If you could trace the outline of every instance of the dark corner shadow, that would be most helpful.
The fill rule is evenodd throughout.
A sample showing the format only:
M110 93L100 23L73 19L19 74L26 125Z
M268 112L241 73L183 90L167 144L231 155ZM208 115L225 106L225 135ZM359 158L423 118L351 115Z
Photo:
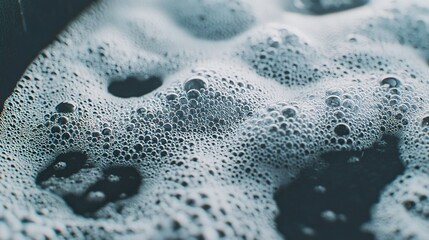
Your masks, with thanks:
M349 239L374 239L372 233L362 231L362 225L370 220L370 211L372 206L379 201L380 192L399 175L403 173L404 167L400 161L398 149L398 139L386 135L380 142L375 143L372 147L359 152L353 151L334 152L323 155L322 158L328 163L328 167L321 170L316 170L309 168L302 171L298 179L289 185L280 188L275 197L280 213L276 220L278 230L289 240L301 239L328 239L332 240Z
M4 102L11 94L17 82L27 67L40 51L56 38L55 37L74 17L94 0L39 0L35 1L31 0L1 0L0 3L0 113L2 112Z

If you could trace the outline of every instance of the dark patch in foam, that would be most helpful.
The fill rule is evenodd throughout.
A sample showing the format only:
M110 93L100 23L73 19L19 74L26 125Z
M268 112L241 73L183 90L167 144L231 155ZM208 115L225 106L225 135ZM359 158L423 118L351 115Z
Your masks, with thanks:
M47 168L39 173L36 179L36 183L39 185L43 182L54 176L57 177L69 177L77 172L84 167L85 163L86 163L88 158L86 154L79 152L70 152L68 153L62 154L57 157L54 162L50 164Z
M160 77L154 76L144 79L139 79L135 77L130 76L124 80L116 81L112 81L108 87L108 91L113 95L118 97L123 98L139 97L149 93L158 88L162 85L162 81Z
M55 189L51 190L54 194L61 196L72 210L77 214L86 216L90 216L97 211L109 203L130 197L136 194L142 182L142 178L139 172L135 168L128 166L118 166L105 169L103 172L103 177L91 185L82 193L74 193L68 192L64 193ZM53 178L57 181L63 181L75 174L78 174L84 168L89 168L86 163L88 159L87 155L79 152L69 152L58 156L47 168L39 173L36 179L36 184L40 187L46 189L51 185L48 180Z
M135 168L127 166L123 166L121 167L113 167L105 170L103 178L91 186L81 195L66 195L64 198L67 203L73 210L77 214L88 216L95 212L109 203L118 201L119 200L131 197L137 193L142 182L142 178L139 172Z
M295 0L287 2L287 8L291 8L293 10L303 13L308 13L317 15L321 15L331 13L343 11L363 6L369 2L369 0L337 0L333 1L315 0Z
M379 196L384 187L391 182L405 170L399 159L398 139L387 135L380 143L376 143L372 147L361 152L353 151L331 152L321 157L329 163L328 168L316 170L311 168L304 169L299 178L288 186L283 187L276 193L275 198L280 210L280 214L276 219L278 230L288 239L373 239L372 234L361 231L361 225L370 220L370 212L371 206L379 201ZM357 156L361 156L358 162L352 160ZM325 212L325 219L321 216Z

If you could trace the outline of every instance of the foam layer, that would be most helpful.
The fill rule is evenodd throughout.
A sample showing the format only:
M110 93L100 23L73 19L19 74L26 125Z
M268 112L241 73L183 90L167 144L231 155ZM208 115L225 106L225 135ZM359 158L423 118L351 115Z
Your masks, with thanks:
M274 220L278 212L273 196L277 188L292 181L303 167L322 165L321 154L334 151L359 150L369 147L386 135L399 137L401 159L407 172L386 188L372 213L372 220L364 226L380 239L428 238L428 147L428 70L429 4L424 1L343 1L340 5L322 1L316 5L310 1L184 1L122 1L100 1L76 20L46 49L30 65L6 104L0 120L0 239L36 238L68 238L108 239L112 238L255 239L281 239Z

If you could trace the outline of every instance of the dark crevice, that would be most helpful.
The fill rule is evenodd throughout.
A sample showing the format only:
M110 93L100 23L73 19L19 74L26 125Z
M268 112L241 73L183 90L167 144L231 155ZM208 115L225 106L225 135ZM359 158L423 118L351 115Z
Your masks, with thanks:
M328 164L327 168L316 170L309 168L302 171L299 178L288 186L281 187L275 195L275 199L280 209L280 214L276 219L278 230L288 239L328 239L332 240L339 239L374 239L373 234L362 231L362 225L370 220L371 207L379 201L379 196L384 187L391 182L405 170L400 160L398 149L398 139L387 135L382 141L376 143L372 147L359 152L353 151L332 152L321 156Z
M138 97L142 96L149 93L158 88L162 85L162 79L156 76L152 76L145 79L141 79L134 77L129 77L124 80L112 81L109 86L108 90L112 95L123 98Z

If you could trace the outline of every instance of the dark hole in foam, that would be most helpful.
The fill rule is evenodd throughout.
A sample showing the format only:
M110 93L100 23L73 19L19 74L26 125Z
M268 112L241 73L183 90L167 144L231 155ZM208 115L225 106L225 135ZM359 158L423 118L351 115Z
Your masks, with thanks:
M109 203L130 197L138 193L139 188L142 183L142 178L139 172L135 168L127 166L120 167L113 167L105 170L104 173L103 178L92 185L81 195L68 195L63 198L76 214L87 216L92 216L90 215Z
M149 93L156 89L162 85L162 79L157 76L152 76L148 78L144 79L139 79L139 78L131 76L123 80L112 81L108 87L108 90L112 95L123 98L139 97Z
M363 152L350 151L333 152L321 156L329 165L326 169L316 170L309 168L302 171L299 178L288 186L281 187L275 195L275 199L279 207L280 213L276 220L278 230L288 239L369 239L374 239L373 235L361 230L361 225L370 220L370 210L373 204L378 203L380 194L383 188L403 172L404 168L399 159L398 140L390 135L383 138L386 144L376 144L372 147L364 150L364 154L358 162L349 162L352 156L361 156ZM321 213L328 210L336 213L336 221L326 221L321 217ZM346 218L341 220L340 213Z
M77 172L84 167L85 163L86 163L88 158L86 154L79 152L68 152L70 153L61 154L57 157L54 162L50 164L47 168L39 173L36 179L36 183L40 185L43 182L54 176L59 177L69 177Z
M362 6L368 3L370 0L352 0L354 1L344 0L327 1L319 0L303 0L299 1L290 1L294 3L295 7L299 12L305 13L307 12L311 14L320 15L331 13L348 10Z

